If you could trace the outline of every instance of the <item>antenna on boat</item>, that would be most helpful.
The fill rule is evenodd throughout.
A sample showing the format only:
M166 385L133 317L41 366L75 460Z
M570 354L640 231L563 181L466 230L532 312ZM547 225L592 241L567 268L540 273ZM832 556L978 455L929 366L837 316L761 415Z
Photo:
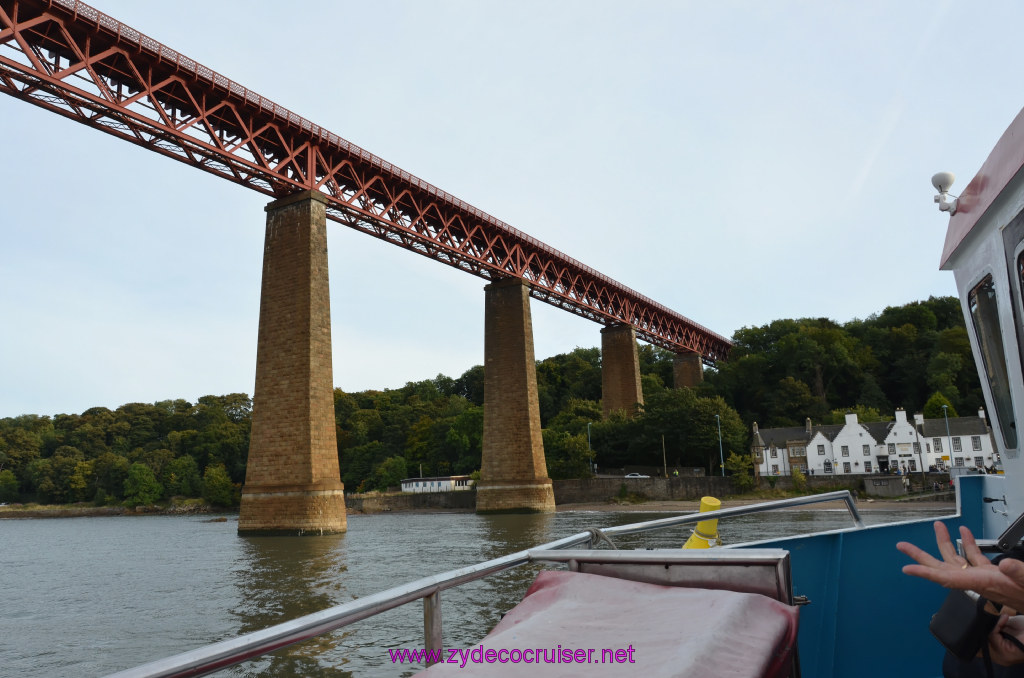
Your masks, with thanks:
M955 215L958 207L958 197L952 196L948 192L955 180L955 175L950 172L940 172L933 175L931 180L934 187L939 193L934 198L934 202L938 204L940 211L948 211L950 216Z

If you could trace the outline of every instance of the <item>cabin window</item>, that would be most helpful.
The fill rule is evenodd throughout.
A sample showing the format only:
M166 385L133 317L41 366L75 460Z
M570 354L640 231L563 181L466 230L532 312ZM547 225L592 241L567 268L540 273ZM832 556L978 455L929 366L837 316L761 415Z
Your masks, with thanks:
M872 471L872 465L871 461L865 461L864 464L864 469L865 473L871 473Z
M773 464L771 468L772 468L772 471L771 471L773 475L778 475L779 473L779 467L777 464Z
M823 444L819 444L818 446L817 444L817 451L819 456L824 456L825 454L825 447Z
M920 454L921 452L920 443L918 442L914 442L913 445L913 449L914 453Z
M984 462L983 457L979 456L978 456L974 458L975 465L978 469L984 467Z
M843 457L848 457L849 455L849 448L847 445L843 445L842 447L841 445L841 453Z
M888 454L892 455L896 455L896 451L895 444L893 443L889 443L888 442L887 447Z
M981 440L981 436L971 436L972 444L972 449L975 451L982 451Z
M844 462L843 465L843 472L847 474L851 473L851 466L850 462Z
M1012 404L1003 343L999 324L995 288L992 276L990 274L968 294L968 306L982 357L996 412L1005 447L1009 449L1017 449L1017 436Z
M964 465L964 461L963 457L954 457L954 466L959 467L965 466Z
M940 438L934 438L933 443L934 449L936 453L942 453L942 442Z
M823 472L827 474L831 474L832 472L832 464L830 460L825 460L823 466Z
M960 436L952 438L953 453L958 453L962 452L962 444Z
M868 445L863 445L862 448L863 456L870 456L870 446Z

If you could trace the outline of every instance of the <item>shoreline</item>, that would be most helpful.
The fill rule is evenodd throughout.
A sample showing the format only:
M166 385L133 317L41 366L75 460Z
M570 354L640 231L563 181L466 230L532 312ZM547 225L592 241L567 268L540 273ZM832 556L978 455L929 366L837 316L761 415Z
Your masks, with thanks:
M700 500L680 500L678 501L651 501L634 504L617 504L613 502L565 504L556 506L556 512L588 511L601 512L624 512L691 513L699 510ZM903 501L887 500L855 500L855 505L858 511L892 510L925 511L948 509L951 514L956 512L956 503L951 501L933 500L909 500ZM841 499L817 504L789 507L779 510L846 510L846 504ZM727 499L722 499L722 508L727 508L769 502L773 499Z
M209 506L192 505L150 506L136 508L80 505L9 505L0 507L0 520L94 517L199 515L206 514L237 514L237 509L215 509ZM561 504L556 506L556 512L648 513L692 513L699 510L700 500L654 500L637 503L589 502ZM932 511L946 509L952 514L956 512L956 503L952 501L919 499L898 501L894 500L855 499L856 508L859 512L881 510ZM473 513L473 509L437 508L417 508L413 509L389 509L381 511L349 511L349 515L369 516L384 513L410 513L419 514L442 513ZM846 504L841 499L818 504L790 507L780 510L845 510ZM758 498L726 498L721 500L723 508L764 503L774 500Z

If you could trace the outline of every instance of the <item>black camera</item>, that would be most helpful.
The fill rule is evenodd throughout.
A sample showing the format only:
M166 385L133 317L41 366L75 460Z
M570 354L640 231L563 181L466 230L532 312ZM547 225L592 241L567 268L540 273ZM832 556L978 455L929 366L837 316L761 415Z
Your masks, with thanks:
M971 661L987 643L987 638L999 619L998 606L993 604L997 612L993 614L985 609L989 601L972 591L953 590L948 595L940 608L933 616L929 625L929 630L950 652L963 661ZM1024 534L1024 514L1020 514L998 538L996 545L1001 552L995 562L1005 557L1013 557L1024 561L1024 554L1017 546Z
M988 600L971 591L952 590L947 596L941 607L933 616L929 625L929 630L950 652L963 661L971 661L987 642L987 638L998 621L999 615L987 612L985 608Z

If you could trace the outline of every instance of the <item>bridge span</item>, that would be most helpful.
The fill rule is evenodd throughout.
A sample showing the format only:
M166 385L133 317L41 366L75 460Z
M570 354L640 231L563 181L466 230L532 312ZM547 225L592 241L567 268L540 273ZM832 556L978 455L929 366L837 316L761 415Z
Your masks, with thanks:
M604 325L602 337L604 411L631 410L642 400L636 354L637 338L676 352L676 385L692 385L701 378L703 364L726 358L731 344L721 336L164 45L88 5L74 0L0 0L0 92L4 93L269 196L265 244L252 435L239 532L328 532L346 529L333 420L330 321L327 268L326 220L337 222L487 280L485 295L485 411L482 479L478 491L478 511L553 510L553 500L541 443L529 301L532 297Z

